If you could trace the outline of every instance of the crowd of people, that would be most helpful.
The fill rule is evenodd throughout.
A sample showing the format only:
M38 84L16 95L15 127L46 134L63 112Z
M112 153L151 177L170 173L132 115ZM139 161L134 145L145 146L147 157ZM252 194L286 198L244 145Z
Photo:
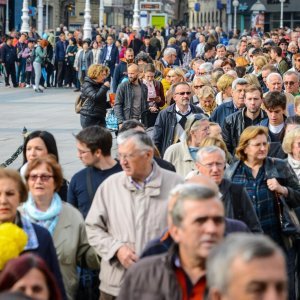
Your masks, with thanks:
M37 130L26 136L23 149L23 164L19 170L0 169L0 224L11 222L24 230L28 237L28 243L20 256L7 262L0 274L0 292L11 293L21 292L34 299L98 299L103 300L126 299L229 299L233 300L260 299L298 300L300 296L300 229L299 224L300 208L300 29L279 28L267 34L260 31L226 33L219 27L189 28L181 27L140 30L106 28L94 29L92 39L83 39L80 29L70 33L63 27L54 34L46 31L41 38L33 33L12 33L1 46L1 59L6 86L33 87L36 93L47 87L73 87L83 100L80 115L82 129L75 137L78 156L84 166L68 181L64 179L55 138L50 132ZM116 138L118 148L116 157L112 154L113 138L107 122L107 110L112 109L117 123Z

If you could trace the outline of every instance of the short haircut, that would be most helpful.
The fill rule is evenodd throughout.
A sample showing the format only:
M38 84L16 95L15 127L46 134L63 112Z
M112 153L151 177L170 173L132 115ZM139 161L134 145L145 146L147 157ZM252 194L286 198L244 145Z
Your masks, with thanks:
M286 72L283 74L283 78L284 80L285 76L289 76L294 75L297 79L298 83L299 81L299 73L296 71L290 71L290 70Z
M140 127L144 129L145 131L145 127L142 123L135 119L129 119L131 120L127 120L123 122L121 129L119 129L118 134L120 134L131 129L136 129L134 128Z
M265 135L268 140L268 128L263 126L250 126L246 128L245 128L240 137L239 143L236 149L236 155L239 160L244 161L247 159L247 155L245 152L245 150L248 145L250 140L255 138L259 135Z
M266 79L266 83L269 83L270 82L272 77L277 77L281 82L283 81L281 76L280 74L276 72L273 72L269 74Z
M51 170L53 174L54 181L56 186L55 191L58 192L62 186L63 182L63 178L62 169L58 162L56 160L55 156L50 154L44 157L36 158L29 163L27 169L25 173L25 177L28 188L28 183L30 172L41 165L46 164Z
M132 140L135 142L134 143L139 150L152 150L154 149L154 145L152 140L145 132L137 131L133 129L124 132L118 135L117 140L117 144L120 145L130 140Z
M127 48L125 52L126 54L126 52L133 53L135 51L131 48Z
M254 65L258 67L260 69L261 69L266 65L267 65L268 62L265 56L258 56L254 58Z
M245 233L236 233L231 235L230 235L220 244L213 249L212 250L209 255L206 264L208 284L209 288L216 288L220 293L225 294L230 284L232 265L235 259L240 258L245 262L250 262L254 259L259 258L267 258L272 256L278 252L284 259L283 251L267 236L259 234L254 235Z
M242 78L238 78L234 80L232 84L232 89L235 90L236 90L238 84L239 85L248 85L248 84L247 80L246 80Z
M203 86L199 91L197 95L199 99L204 98L208 98L206 97L213 96L211 97L215 98L215 92L213 88L209 86Z
M277 54L277 56L281 57L282 55L282 49L278 46L273 46L272 48L271 46L271 51L272 51Z
M245 96L247 93L251 93L255 91L259 91L261 98L263 98L263 92L260 86L255 85L252 85L248 86L245 90Z
M272 109L273 109L278 106L285 110L287 101L286 96L285 94L278 91L268 92L267 94L263 100L264 105L267 110Z
M232 59L228 59L230 58L223 60L222 65L221 63L221 67L223 67L229 64L231 67L231 68L235 68L236 64L234 60Z
M187 201L205 201L210 199L215 198L215 200L220 202L218 193L214 190L197 184L186 183L184 184L180 184L178 185L170 191L170 197L176 197L176 201L173 207L170 212L173 224L178 227L180 226L182 221L184 218L184 203Z
M84 143L91 151L93 153L95 153L99 148L104 156L110 156L111 154L112 142L112 136L109 130L103 127L96 125L92 126L90 126L80 131L75 137L80 143Z
M219 91L224 92L227 88L232 86L232 84L234 81L234 77L230 75L226 74L223 74L219 79L217 82L217 87Z
M177 53L175 49L173 48L169 47L165 49L163 55L163 56L167 56L176 55Z
M207 52L216 48L216 46L214 44L210 43L206 43L204 47L204 52Z
M205 146L200 148L197 153L196 158L197 162L201 163L202 159L203 161L203 156L204 154L208 154L218 152L223 158L225 162L226 160L226 156L225 151L221 149L221 148L214 145L210 145L212 146Z
M211 62L206 62L202 64L199 66L199 69L204 69L206 73L210 73L209 74L213 71L213 66Z
M282 144L283 151L287 154L291 154L292 152L293 142L294 144L295 139L300 138L300 125L298 126L287 133L284 137Z
M188 86L191 90L190 84L184 81L183 82L179 82L175 83L171 86L171 92L174 96L175 91L177 87L178 86L183 85Z
M188 120L186 126L184 126L188 129L186 131L187 137L187 141L191 141L192 136L192 132L198 130L204 121L209 121L208 117L206 115L199 113L193 115L195 116L190 120Z
M262 67L261 71L265 71L267 70L271 72L272 73L276 73L277 71L277 70L275 66L270 64L266 64L266 65Z
M134 63L138 63L140 61L146 62L148 64L152 63L153 61L149 55L148 53L141 51L143 52L138 53L136 56L134 61L136 62Z
M21 203L26 201L28 196L28 192L26 186L23 181L23 180L18 172L15 170L4 168L0 168L0 179L9 179L15 182L17 186Z
M101 75L103 73L107 73L107 77L109 75L110 71L110 70L107 66L99 64L92 64L88 69L87 75L92 79L97 79L99 75Z
M285 122L286 126L288 124L295 124L300 125L300 116L296 115L292 116L290 116L286 118ZM297 98L298 97L298 104L300 104L300 96L298 96L294 98ZM295 101L295 105L296 107L296 103Z
M251 73L249 74L245 74L243 78L246 79L249 85L254 85L258 87L260 87L260 83L256 75Z

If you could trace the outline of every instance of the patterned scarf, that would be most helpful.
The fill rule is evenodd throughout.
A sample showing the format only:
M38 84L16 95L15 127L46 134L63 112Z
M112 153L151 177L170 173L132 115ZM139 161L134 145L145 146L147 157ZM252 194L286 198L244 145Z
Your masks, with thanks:
M53 234L58 221L59 215L61 211L62 207L62 202L58 194L54 192L54 195L50 205L48 209L44 212L39 210L36 206L31 194L30 193L28 199L23 205L24 211L24 215L30 219L33 222L47 229L53 237Z

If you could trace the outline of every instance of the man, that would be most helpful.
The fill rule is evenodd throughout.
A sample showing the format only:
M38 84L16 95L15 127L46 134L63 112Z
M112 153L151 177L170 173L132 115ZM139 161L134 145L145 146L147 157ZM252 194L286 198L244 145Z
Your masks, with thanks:
M195 56L193 57L193 54L192 56L193 58L197 57L199 57L203 56L204 52L204 48L206 43L205 39L205 35L204 34L200 34L199 37L197 46L195 50Z
M86 167L80 171L73 175L68 190L68 197L67 201L78 209L82 214L85 220L97 189L103 181L111 175L121 171L122 169L119 163L111 157L112 139L111 133L105 128L98 126L92 126L84 129L76 135L78 157Z
M119 158L123 171L115 174L106 179L97 190L92 205L86 220L88 240L101 258L100 284L101 300L114 299L119 294L120 286L123 281L126 269L135 264L147 242L157 236L167 225L167 210L169 190L175 185L184 181L178 175L160 168L153 160L153 143L150 137L144 132L130 130L119 135L117 139Z
M252 235L239 233L227 237L224 242L212 250L207 260L207 276L210 298L212 300L248 300L252 299L279 300L288 300L288 282L285 258L280 248L271 239L266 236L260 235Z
M296 72L300 73L300 53L297 53L293 55L293 68L290 69L290 71L298 71Z
M142 120L142 124L146 124L145 113L148 109L147 96L148 98L148 91L147 87L139 78L139 70L137 64L131 64L128 68L128 77L129 81L124 82L120 84L117 90L114 108L116 116L118 120L119 127L121 127L123 122L130 119Z
M221 44L218 44L216 47L216 59L223 59L221 60L225 59L226 53L227 53L225 45Z
M214 122L219 124L222 127L227 116L241 109L245 106L244 99L245 101L245 90L248 85L248 83L245 79L241 78L238 78L233 81L232 86L232 101L227 102L223 103L219 106L217 108L212 114L210 118L210 120Z
M202 147L197 153L196 167L200 174L204 175L210 178L218 185L221 195L221 199L224 205L226 217L243 221L249 228L253 232L262 232L262 230L256 213L246 190L242 186L235 184L224 178L224 173L226 162L225 152L221 149L215 146L208 146L206 147Z
M68 44L66 40L66 37L64 33L61 33L59 36L60 41L57 41L55 48L55 62L57 73L56 75L57 79L57 85L59 88L63 86L63 82L65 74L65 59L66 51Z
M113 81L112 85L113 91L115 94L120 83L124 80L128 78L128 75L127 71L128 65L129 64L133 63L134 59L134 54L133 49L129 48L127 48L125 52L124 59L121 59L120 62L115 69L113 76Z
M238 43L237 48L237 57L241 56L245 57L247 54L247 41L243 40L242 40Z
M172 247L168 253L158 256L145 258L128 270L118 299L162 299L169 300L190 299L195 296L198 299L204 299L206 292L206 271L205 262L210 252L222 239L225 230L224 213L224 209L222 203L218 198L218 193L213 189L193 184L184 184L174 188L171 193L171 197L175 198L175 203L170 213L172 221L169 228L170 233L177 246Z
M1 61L6 73L5 76L5 86L10 88L10 84L9 80L10 76L14 87L18 87L18 85L16 79L16 71L15 64L17 61L17 55L16 48L12 45L13 39L13 37L9 36L8 36L6 40L6 41L1 48Z
M135 57L140 51L141 46L142 48L143 43L138 32L135 29L132 34L132 38L133 37L129 44L129 48L132 48L134 52Z
M155 60L157 53L157 48L151 45L150 42L150 36L145 36L143 44L140 49L140 51L142 51L148 54L149 54L150 57L154 60Z
M176 60L177 54L176 49L172 48L166 48L163 52L163 56L160 60L163 66L163 68L171 68L173 67Z
M111 76L113 76L115 68L115 66L119 61L119 52L114 42L114 39L112 35L108 35L106 40L106 44L102 50L100 54L100 64L103 64L109 67Z
M266 125L268 121L267 120L267 114L260 108L263 101L262 96L262 92L261 88L257 86L251 85L246 88L245 93L245 101L244 99L245 106L244 108L228 116L224 121L222 133L223 139L227 147L228 151L232 154L234 154L235 150L238 145L240 136L244 129L249 126L258 125Z
M205 62L209 62L214 63L216 52L216 46L214 44L206 43L204 49L204 53L201 57Z
M275 33L275 32L271 34L271 38L273 42L277 45L278 45L279 41L279 37L278 33Z
M274 61L276 66L278 70L281 75L282 77L284 73L289 70L289 66L285 59L282 58L282 50L279 46L275 46L271 48L270 55L271 59Z
M191 94L191 89L190 85L186 82L180 82L172 85L171 90L175 103L171 105L165 109L159 112L159 113L154 126L153 138L154 142L158 149L161 155L163 156L166 149L171 145L179 141L183 141L186 137L185 132L185 126L188 119L192 120L195 113L203 113L202 109L194 105L190 104Z
M260 79L260 81L262 89L264 93L268 92L269 90L266 84L266 79L270 73L277 73L277 70L275 66L270 64L266 64L261 70L261 75L262 83ZM258 77L259 79L259 76Z
M252 43L253 47L257 49L261 48L262 44L262 42L261 38L257 36L253 36L251 40L251 45Z
M283 80L285 92L292 94L294 96L298 96L299 94L299 73L295 71L290 71L289 69L283 76Z

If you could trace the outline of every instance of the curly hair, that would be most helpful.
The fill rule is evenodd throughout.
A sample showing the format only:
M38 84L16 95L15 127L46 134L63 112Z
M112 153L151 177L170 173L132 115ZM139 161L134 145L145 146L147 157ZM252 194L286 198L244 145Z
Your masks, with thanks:
M107 73L107 77L109 75L110 71L110 70L107 66L99 64L93 64L89 67L87 75L92 79L96 79L97 77L103 73Z

